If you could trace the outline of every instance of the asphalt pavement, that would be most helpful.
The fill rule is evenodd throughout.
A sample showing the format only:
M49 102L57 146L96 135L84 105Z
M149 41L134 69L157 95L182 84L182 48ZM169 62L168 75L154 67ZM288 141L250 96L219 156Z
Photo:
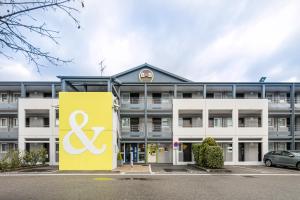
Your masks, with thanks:
M74 200L79 199L127 199L131 200L138 199L189 199L230 200L234 199L253 200L300 200L300 176L291 174L273 175L226 175L192 174L170 175L166 174L156 175L81 175L56 174L40 175L30 174L28 175L1 176L0 199L10 200L11 199L46 199L57 200L70 199Z

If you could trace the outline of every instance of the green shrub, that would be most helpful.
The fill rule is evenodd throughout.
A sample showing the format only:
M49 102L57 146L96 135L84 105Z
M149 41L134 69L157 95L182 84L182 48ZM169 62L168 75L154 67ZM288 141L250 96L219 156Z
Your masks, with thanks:
M218 146L216 142L213 138L209 137L208 137L204 139L202 143L203 144L208 144L210 146Z
M215 169L216 168L222 168L224 165L223 155L223 151L222 151L221 147L217 146L210 146L207 148L206 161L206 167Z
M36 166L40 159L39 151L35 150L34 151L30 151L31 160L31 164L32 166Z
M9 164L6 159L3 159L0 161L1 165L0 163L1 167L1 171L7 171L9 168Z
M9 168L14 169L20 167L22 162L20 155L20 152L19 151L10 149L6 154L4 158L8 163L9 167Z
M31 165L32 161L31 153L27 151L25 151L22 159L25 166L27 166Z
M199 161L200 159L200 146L202 145L198 144L192 144L192 150L195 162L196 162L196 164L200 165Z
M193 144L192 149L195 161L198 166L212 168L222 168L224 163L223 158L223 154L222 150L217 144L213 138L207 137L209 138L205 138L201 144Z
M119 152L118 151L117 160L123 160L122 157L121 153Z
M39 150L38 150L37 154L38 152L38 158L39 156L38 162L43 163L41 164L45 165L47 158L48 154L47 149L43 148Z

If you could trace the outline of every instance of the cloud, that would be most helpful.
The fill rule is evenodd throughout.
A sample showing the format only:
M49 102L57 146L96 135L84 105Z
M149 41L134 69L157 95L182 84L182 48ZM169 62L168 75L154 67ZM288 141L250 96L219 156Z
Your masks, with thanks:
M34 38L42 47L64 58L71 58L75 61L67 66L57 67L52 67L41 69L42 75L37 74L33 67L29 65L26 60L16 59L10 70L6 69L1 73L2 79L6 77L21 66L24 74L11 77L35 80L56 80L56 75L100 75L99 62L104 59L107 67L103 75L112 75L146 62L174 73L195 81L257 81L260 76L268 76L268 80L276 81L295 80L299 77L299 56L297 52L300 52L300 24L298 23L300 6L300 1L277 1L267 2L239 1L235 2L190 0L186 1L121 1L114 0L110 1L87 1L85 7L79 15L82 27L79 31L67 16L53 12L49 18L51 27L57 27L60 31L60 46L55 46L45 41L41 38ZM3 63L6 59L0 58L0 67L11 66Z

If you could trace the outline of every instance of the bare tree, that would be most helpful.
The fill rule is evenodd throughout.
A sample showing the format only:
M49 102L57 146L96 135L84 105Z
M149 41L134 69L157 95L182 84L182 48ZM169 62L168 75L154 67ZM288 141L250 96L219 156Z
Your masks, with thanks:
M71 62L71 60L67 60L54 56L49 52L43 50L37 45L32 42L37 36L41 36L51 40L56 44L58 44L57 38L59 33L57 30L53 30L47 27L46 23L46 19L40 19L40 17L36 17L38 12L47 12L51 11L64 13L72 19L79 30L80 24L75 16L79 12L77 3L83 8L84 6L83 0L0 0L0 46L1 44L0 54L8 58L14 58L17 53L21 53L30 63L34 63L39 73L40 71L40 67L44 66L41 61L46 61L50 64L55 66Z

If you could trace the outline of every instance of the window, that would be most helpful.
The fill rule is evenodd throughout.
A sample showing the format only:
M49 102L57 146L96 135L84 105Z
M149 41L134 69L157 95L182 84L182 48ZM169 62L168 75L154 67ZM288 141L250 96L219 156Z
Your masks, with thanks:
M7 118L0 118L0 127L4 128L8 126L8 122Z
M8 94L6 93L1 93L1 102L8 102Z
M59 109L55 109L55 126L59 126Z
M20 96L21 96L20 93L13 93L13 102L17 102Z
M130 103L133 104L139 104L139 93L130 93Z
M217 99L222 99L222 93L219 92L215 92L214 94L214 98Z
M43 118L43 126L45 127L49 127L49 118Z
M274 118L268 118L268 126L271 128L275 127L274 126Z
M13 118L13 122L12 120L13 124L12 123L13 127L18 127L18 118Z
M156 132L161 132L161 125L162 121L161 118L153 118L152 120L153 130L151 131Z
M285 103L287 100L287 93L279 93L279 103Z
M193 98L192 97L192 93L183 93L182 95L183 99Z
M125 104L129 104L130 102L130 97L129 93L124 93L120 94L122 95L122 102Z
M183 122L183 127L192 127L192 118L182 118Z
M122 129L127 128L129 129L130 125L130 118L122 118L121 124L122 128Z
M293 155L287 151L282 151L281 154L283 156L288 156Z
M266 97L269 101L273 101L274 99L274 94L272 93L266 93Z
M4 143L5 144L1 144L1 151L2 153L6 153L8 150L8 146L9 148L8 144Z
M285 118L278 118L278 126L279 128L282 127L280 128L287 127L287 119Z
M214 126L212 127L222 127L222 118L214 118Z

